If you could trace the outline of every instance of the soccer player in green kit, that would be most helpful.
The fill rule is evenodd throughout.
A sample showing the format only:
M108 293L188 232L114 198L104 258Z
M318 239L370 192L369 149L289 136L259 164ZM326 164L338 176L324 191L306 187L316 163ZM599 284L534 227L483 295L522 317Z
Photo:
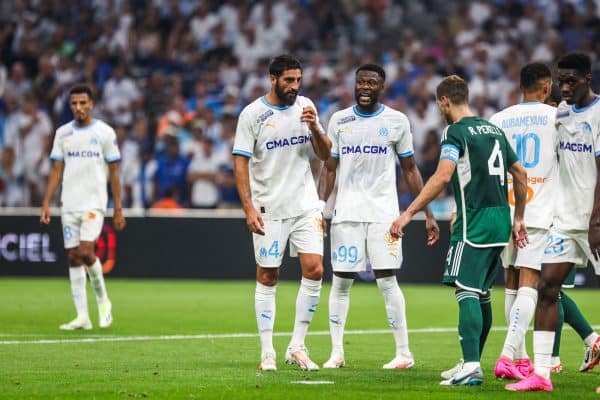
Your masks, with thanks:
M436 89L436 99L438 107L449 125L443 133L440 160L436 171L410 206L393 223L390 229L392 235L403 236L403 228L408 224L414 215L432 200L452 181L457 207L457 216L445 265L444 283L456 288L456 297L459 307L459 335L464 361L460 370L439 384L452 386L465 385L479 385L484 381L480 363L481 352L490 329L492 320L489 288L493 282L499 269L501 252L508 243L511 235L511 221L507 195L507 171L512 174L515 197L515 210L512 234L516 246L520 248L527 244L527 233L523 220L525 207L527 174L507 140L501 129L481 118L474 116L468 105L468 85L462 78L453 75L443 79Z

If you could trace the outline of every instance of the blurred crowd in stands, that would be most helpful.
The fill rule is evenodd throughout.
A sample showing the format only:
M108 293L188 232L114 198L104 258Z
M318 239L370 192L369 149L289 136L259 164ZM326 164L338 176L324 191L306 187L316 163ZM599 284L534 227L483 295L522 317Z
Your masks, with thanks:
M387 72L385 104L407 113L414 137L415 157L426 180L433 172L439 156L439 137L445 124L435 106L434 90L441 77L455 73L469 80L472 105L479 115L487 118L500 109L520 101L518 83L520 66L534 59L552 64L561 54L582 49L594 58L594 84L600 83L600 0L413 1L391 0L281 0L277 1L205 0L5 0L0 3L0 206L40 206L50 166L48 156L55 128L71 120L67 92L75 82L90 82L96 91L94 115L115 127L122 154L121 171L126 207L188 207L197 208L240 207L233 179L231 149L239 110L270 89L267 69L270 57L287 51L301 59L304 64L302 93L315 101L324 128L333 112L354 104L354 70L363 62L381 63ZM413 200L402 177L397 184L402 208ZM447 195L432 204L437 213L446 213L451 205Z

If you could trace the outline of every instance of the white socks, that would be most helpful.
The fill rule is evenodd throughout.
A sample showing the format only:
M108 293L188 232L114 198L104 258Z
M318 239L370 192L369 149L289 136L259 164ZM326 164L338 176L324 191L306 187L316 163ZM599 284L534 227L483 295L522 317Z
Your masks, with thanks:
M312 280L302 277L299 291L296 302L296 314L294 328L291 341L290 346L304 345L304 340L307 333L308 327L313 317L319 302L322 280Z
M503 349L502 355L511 359L517 359L528 358L525 342L525 337L531 321L535 313L538 294L536 289L524 286L518 289L516 298L512 306L508 323L508 330Z
M376 280L379 288L383 296L388 320L393 333L396 344L396 356L409 353L408 337L406 316L405 301L403 294L398 284L395 275L390 277L380 278Z
M275 302L276 286L269 287L258 282L256 283L255 298L255 305L256 317L261 345L261 357L268 353L276 354L273 345L273 329L275 317Z
M512 308L512 307L517 296L517 290L513 289L505 289L505 319L508 327L510 324L510 315Z
M82 318L89 319L86 288L86 273L85 269L82 265L81 267L69 267L69 274L72 296L78 318Z
M596 332L592 332L591 334L587 336L584 340L585 345L588 347L592 347L598 338L598 334Z
M533 340L535 373L549 380L552 365L551 361L554 341L555 331L534 331Z
M91 285L95 293L97 302L99 304L108 299L107 294L106 288L103 276L102 266L98 257L92 266L88 266L88 272L90 280Z
M332 343L332 355L334 354L343 356L344 352L343 347L343 340L344 330L349 308L350 300L350 290L355 279L340 278L334 274L332 278L332 285L329 300L329 324Z

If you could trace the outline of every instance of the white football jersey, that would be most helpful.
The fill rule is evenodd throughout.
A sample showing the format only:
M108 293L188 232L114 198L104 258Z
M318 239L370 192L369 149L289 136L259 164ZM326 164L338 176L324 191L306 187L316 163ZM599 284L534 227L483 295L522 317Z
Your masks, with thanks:
M588 230L591 213L593 205L597 174L596 157L600 157L600 95L589 105L579 109L574 105L569 105L563 102L558 107L556 117L556 125L558 132L559 177L560 187L558 193L554 221L554 227L564 230Z
M557 131L555 125L556 108L539 102L526 102L511 106L497 113L489 121L502 129L516 154L527 172L527 203L525 211L525 223L527 227L549 228L552 223L554 207L558 185L558 165L556 150ZM509 203L514 214L514 195L512 177L509 176L508 183Z
M307 126L299 120L304 106L315 107L311 100L302 96L297 96L296 102L290 106L275 106L268 103L263 96L245 107L240 114L232 153L250 158L249 167L251 195L254 206L258 211L272 219L292 218L318 208L318 196L309 161L309 153L312 147L311 139L312 135Z
M94 209L106 212L108 196L107 192L108 170L107 163L115 162L120 160L120 154L116 139L115 131L108 125L101 120L95 119L89 126L79 127L72 121L58 128L55 136L50 158L64 162L61 199L63 211L86 211Z
M382 104L377 111L371 114L361 114L355 106L334 113L329 122L328 135L332 142L332 156L339 159L339 166L337 175L338 189L332 223L348 221L359 222L373 222L388 223L399 215L399 211L396 180L396 157L408 157L414 154L409 121L405 115Z

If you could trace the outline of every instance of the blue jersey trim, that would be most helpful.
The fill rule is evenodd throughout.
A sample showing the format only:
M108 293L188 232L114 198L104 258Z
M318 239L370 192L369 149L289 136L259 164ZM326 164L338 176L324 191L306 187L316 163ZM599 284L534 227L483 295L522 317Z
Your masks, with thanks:
M594 105L599 101L600 101L600 96L596 96L596 98L589 104L583 107L579 108L578 109L574 103L572 106L572 108L573 112L580 113L585 111L589 108Z
M596 157L600 157L600 150L596 151L595 155Z
M120 156L116 156L118 157L107 158L104 160L108 163L112 163L117 162L121 160L121 157Z
M383 104L382 104L378 110L370 114L366 114L362 113L359 111L357 106L355 105L352 107L353 111L356 115L364 118L368 118L376 116L380 114L384 111L385 107Z
M332 152L331 155L333 158L338 159L339 159L339 154L334 152Z
M411 150L403 153L398 153L398 156L401 158L406 158L414 155L414 151Z
M285 110L289 108L289 106L277 106L270 103L266 100L265 96L261 96L263 97L260 97L261 102L268 107L275 110L281 110L279 111Z
M522 102L518 104L521 105L535 105L544 104L538 101L531 101L529 102Z
M87 125L82 127L77 125L75 121L72 121L72 128L75 130L79 131L83 131L88 129L95 125L97 121L96 119L93 119L91 124Z
M253 154L249 152L237 149L234 149L232 152L233 155L238 155L243 156L249 158L251 158Z

